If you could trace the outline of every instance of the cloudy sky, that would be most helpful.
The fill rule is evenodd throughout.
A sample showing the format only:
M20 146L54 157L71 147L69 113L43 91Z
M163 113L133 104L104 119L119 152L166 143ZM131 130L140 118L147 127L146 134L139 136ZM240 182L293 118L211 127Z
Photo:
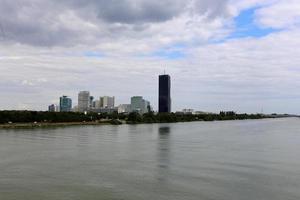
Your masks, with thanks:
M116 103L129 103L130 96L141 95L150 101L157 110L157 76L165 71L172 76L172 95L173 111L185 108L208 111L230 110L253 113L259 112L300 113L300 0L122 0L0 0L0 110L9 109L22 109L45 110L50 103L58 103L58 97L64 94L72 97L74 104L77 104L77 95L80 90L89 90L94 97L109 95L116 96Z

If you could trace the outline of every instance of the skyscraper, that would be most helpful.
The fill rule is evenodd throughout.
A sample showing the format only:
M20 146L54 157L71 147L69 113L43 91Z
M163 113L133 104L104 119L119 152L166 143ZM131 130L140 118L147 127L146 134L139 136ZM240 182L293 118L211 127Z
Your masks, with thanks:
M114 108L115 101L115 97L103 96L104 97L100 97L100 104L102 108Z
M131 97L131 111L134 112L138 112L139 114L143 114L149 112L147 111L151 111L147 109L150 108L151 108L150 103L150 102L142 98L144 97L140 96L135 96Z
M97 109L101 108L101 102L102 101L98 100L93 101L95 102L95 108Z
M60 108L60 112L70 112L72 108L72 102L71 98L70 98L66 96L62 96L61 98L60 96L60 105L59 103Z
M144 101L142 96L135 96L131 97L131 111L133 112L137 112L142 113L142 110L144 106L143 105L143 101Z
M89 98L89 108L92 109L94 107L96 106L93 106L93 102L94 98L95 97L91 96Z
M80 91L78 95L78 112L85 112L89 110L90 100L90 95L89 91Z
M171 82L170 77L171 76L163 74L165 75L159 75L159 113L170 113L171 111L171 92L170 94L171 86Z

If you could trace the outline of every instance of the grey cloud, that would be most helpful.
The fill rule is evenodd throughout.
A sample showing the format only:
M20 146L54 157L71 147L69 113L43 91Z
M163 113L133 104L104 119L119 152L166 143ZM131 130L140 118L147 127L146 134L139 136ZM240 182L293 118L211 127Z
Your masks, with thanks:
M19 0L0 0L0 43L7 42L26 44L34 46L64 46L80 44L93 44L98 43L101 38L103 40L115 37L115 31L118 30L118 35L128 37L134 37L134 33L140 33L146 31L150 24L155 24L165 22L174 18L181 16L182 13L188 12L189 5L191 10L196 9L195 14L200 15L206 14L209 17L223 16L226 9L227 1L219 0L215 0L211 1L207 0L162 0L108 0L55 0L51 1L43 0L29 0L25 1ZM84 27L84 24L91 24L97 28ZM76 17L70 18L65 16L70 13ZM82 24L76 24L77 22Z
M115 23L136 24L154 22L163 22L171 19L178 16L183 13L191 10L193 14L197 14L201 15L206 14L208 18L215 18L220 16L224 16L228 15L228 6L229 0L162 0L164 1L156 0L149 1L147 0L109 0L111 1L103 0L73 0L68 2L69 4L81 9L86 8L95 12L100 19L110 23Z
M184 3L180 1L166 0L164 1L157 1L159 2L151 1L141 1L137 3L130 3L130 1L121 1L120 3L112 4L111 3L103 5L100 5L98 16L103 19L109 22L128 23L130 24L135 23L159 22L168 20L182 12L182 6L184 6ZM117 1L112 1L115 2Z
M177 16L184 11L184 9L187 3L185 2L190 2L190 0L186 1L180 0L167 0L161 1L155 0L151 1L145 0L109 0L111 1L103 0L66 0L67 4L78 10L78 9L85 12L89 11L94 13L99 19L104 21L108 23L114 23L135 24L148 23L153 22L153 23L166 21L172 18Z
M229 2L229 0L211 0L207 1L203 0L198 0L194 2L195 4L194 8L195 8L198 13L201 14L205 13L208 19L213 19L217 17L223 16L225 17L229 16L228 6Z
M14 42L36 46L44 46L65 45L69 41L68 38L79 38L79 33L71 30L63 26L63 24L60 24L57 16L64 11L57 5L52 4L45 1L28 1L24 2L19 0L13 1L4 0L0 0L0 26L1 30L0 35L1 40L7 42Z

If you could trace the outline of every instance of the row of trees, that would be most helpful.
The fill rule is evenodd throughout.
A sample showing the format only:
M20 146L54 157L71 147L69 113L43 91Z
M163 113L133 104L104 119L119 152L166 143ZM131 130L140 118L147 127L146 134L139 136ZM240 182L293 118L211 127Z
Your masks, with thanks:
M94 120L88 115L84 115L83 113L63 112L49 112L29 111L0 111L0 123L21 123L42 122L51 122L55 123L60 122L75 122L90 121Z
M110 114L104 113L99 114L97 113L88 113L88 114L69 112L50 112L28 111L0 111L0 123L21 123L46 122L50 123L65 122L80 122L87 121L85 122L95 121L103 119L114 120L122 120L128 123L160 123L177 122L200 121L228 120L258 119L263 118L263 116L258 114L250 114L252 115L244 114L237 114L233 112L221 112L218 114L200 114L196 115L190 114L164 113L160 113L156 114L151 112L141 115L137 113L123 114L114 113Z
M127 118L127 122L130 123L162 123L179 122L200 121L206 121L227 120L235 120L256 119L260 119L265 117L259 114L237 114L233 112L220 112L220 114L214 114L210 113L206 114L198 114L196 115L192 114L188 114L166 113L160 113L156 114L152 113L147 113L143 115L139 115L138 113L130 113Z

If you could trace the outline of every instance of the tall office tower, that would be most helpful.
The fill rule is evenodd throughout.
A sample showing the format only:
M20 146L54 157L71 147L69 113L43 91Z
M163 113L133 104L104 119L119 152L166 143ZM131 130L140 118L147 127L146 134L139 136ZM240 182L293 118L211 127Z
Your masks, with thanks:
M152 108L149 101L145 100L145 114L147 112L151 112L152 110Z
M159 75L159 113L170 113L171 111L171 95L170 91L171 87L171 83L170 76L168 75Z
M102 108L114 108L115 101L115 97L103 96L104 97L100 97L100 104Z
M89 110L90 100L90 95L89 91L80 91L78 95L78 112L85 112Z
M59 106L60 108L60 112L70 112L72 109L72 102L71 98L70 98L66 96L62 96L61 98L60 96L60 102Z
M100 108L103 108L103 97L100 97L99 100L99 104Z
M89 108L92 109L94 107L93 104L94 97L92 96L90 96L89 99Z
M144 100L142 96L134 96L132 97L131 98L131 105L130 103L131 111L133 112L137 112L141 114L147 113L148 112L148 108L151 107L150 104L150 102L146 100Z

